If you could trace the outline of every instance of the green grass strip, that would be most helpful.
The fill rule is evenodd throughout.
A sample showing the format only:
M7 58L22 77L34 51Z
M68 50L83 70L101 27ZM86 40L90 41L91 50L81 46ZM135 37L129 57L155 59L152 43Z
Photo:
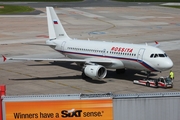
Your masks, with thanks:
M9 5L0 5L0 14L12 14L21 13L34 11L34 9L28 6L23 6Z
M180 9L180 6L176 6L166 5L162 5L160 6L167 7L168 7Z

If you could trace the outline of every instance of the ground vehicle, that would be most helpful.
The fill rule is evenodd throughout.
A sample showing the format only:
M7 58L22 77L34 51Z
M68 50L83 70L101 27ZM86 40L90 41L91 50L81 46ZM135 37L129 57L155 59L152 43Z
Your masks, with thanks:
M168 88L172 88L173 86L173 81L168 77L159 77L158 79L154 78L145 79L139 80L134 80L133 83L136 84L145 85L149 87L159 87Z

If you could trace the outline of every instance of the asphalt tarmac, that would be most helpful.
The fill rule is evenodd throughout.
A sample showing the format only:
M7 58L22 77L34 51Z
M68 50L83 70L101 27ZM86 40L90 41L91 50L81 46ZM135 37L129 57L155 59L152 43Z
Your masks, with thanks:
M60 8L65 7L120 7L137 6L146 6L159 5L163 3L161 2L152 2L154 3L146 2L136 2L136 0L133 1L135 2L120 2L109 0L85 0L81 2L0 2L2 4L10 4L21 5L25 5L30 6L36 8L43 8L47 6L58 7L62 7Z
M104 6L87 7L85 4L84 7L62 7L56 6L55 9L68 35L72 38L106 41L123 42L129 43L146 44L152 45L154 41L158 41L160 44L160 48L164 50L174 63L174 67L172 69L175 74L174 87L170 89L154 88L133 84L133 79L139 79L147 77L143 72L131 70L127 70L125 74L117 75L114 70L108 70L108 74L104 81L96 81L89 79L85 80L81 79L81 68L72 63L45 61L38 62L30 61L11 61L3 62L2 57L0 60L0 84L5 84L7 88L7 95L21 95L44 94L57 94L92 93L102 93L111 92L115 94L136 93L163 92L180 92L180 79L179 81L180 62L179 58L180 54L180 38L179 34L180 28L180 9L167 8L153 5L139 6L106 7ZM44 44L47 39L48 32L47 27L47 23L45 11L45 7L41 7L41 3L36 9L43 12L38 15L0 15L0 48L1 52L0 53L8 57L26 57L33 58L31 57L44 58L63 58L64 56L50 48L46 46L38 45L31 45L34 44ZM169 71L158 73L152 73L152 77L169 76Z

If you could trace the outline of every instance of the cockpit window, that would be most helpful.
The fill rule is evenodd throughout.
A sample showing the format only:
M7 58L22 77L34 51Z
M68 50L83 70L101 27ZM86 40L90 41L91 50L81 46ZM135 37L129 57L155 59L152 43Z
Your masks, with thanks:
M155 55L153 54L151 54L150 57L151 58Z
M150 57L151 58L163 57L167 57L166 53L162 54L151 54Z
M154 58L158 57L158 54L155 54Z
M165 57L164 54L158 54L160 58L161 57Z

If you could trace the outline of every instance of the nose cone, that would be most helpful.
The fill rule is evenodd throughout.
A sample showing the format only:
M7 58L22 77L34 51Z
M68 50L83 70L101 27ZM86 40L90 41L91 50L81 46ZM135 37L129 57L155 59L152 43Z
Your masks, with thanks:
M167 58L167 59L161 62L159 66L159 68L161 71L165 71L171 69L173 67L173 63L171 59L169 58Z
M173 67L173 63L171 59L170 59L166 62L165 69L167 69L168 70L172 68Z

